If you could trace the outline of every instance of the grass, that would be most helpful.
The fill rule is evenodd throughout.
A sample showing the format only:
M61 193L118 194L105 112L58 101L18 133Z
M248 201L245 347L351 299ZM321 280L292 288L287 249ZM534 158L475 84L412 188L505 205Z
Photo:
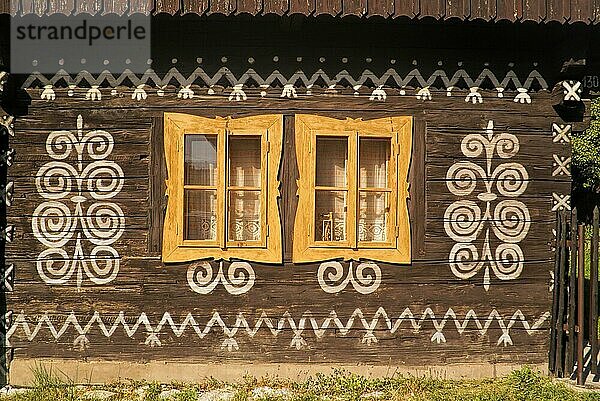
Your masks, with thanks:
M192 384L180 383L163 384L140 382L120 382L92 387L97 390L107 390L113 393L108 400L159 401L161 392L168 389L176 389L180 391L169 400L178 401L191 401L198 400L202 392L217 389L227 389L231 395L231 401L415 401L577 401L600 400L600 392L578 392L525 366L504 378L479 380L446 380L427 377L397 376L382 378L369 378L336 369L330 374L318 374L301 381L293 381L274 378L256 378L248 376L235 383L226 383L210 379L204 382ZM94 400L88 393L90 386L75 386L72 381L60 374L38 367L35 373L35 378L30 391L16 394L5 398L12 401L49 401ZM257 392L258 388L268 387L270 391ZM140 398L139 388L145 388L145 394Z

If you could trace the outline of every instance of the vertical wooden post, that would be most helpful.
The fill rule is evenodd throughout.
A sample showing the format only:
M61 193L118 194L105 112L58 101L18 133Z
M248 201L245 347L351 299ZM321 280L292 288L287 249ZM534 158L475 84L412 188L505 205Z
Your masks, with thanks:
M584 230L584 225L578 225L578 251L577 274L577 354L577 385L583 385L583 359L584 337L584 286L585 281L584 279L585 251L584 247L585 243Z
M567 232L566 228L566 224L562 224L561 227L560 237L561 239L559 243L558 273L555 278L555 283L558 302L557 310L556 333L556 356L557 376L563 378L567 369L564 365L565 360L564 356L565 350L565 339L563 326L564 322L565 308L565 303L567 295L566 282L566 263L567 258L566 241ZM566 220L566 214L562 211L562 221Z
M590 305L589 309L590 319L590 326L589 337L591 344L591 373L595 375L598 373L598 363L597 359L598 355L598 275L598 257L599 235L600 209L596 206L593 212L593 232L591 248L590 284Z
M575 343L575 330L576 296L576 283L577 249L577 211L575 207L571 212L570 232L570 242L571 240L570 249L569 278L568 307L569 305L568 316L568 322L567 326L568 330L568 341L566 354L565 369L567 376L570 376L573 371L576 350Z
M556 377L561 377L559 370L560 363L557 357L558 337L562 330L562 317L558 313L559 294L560 272L560 257L562 246L562 224L564 224L564 212L562 211L556 213L556 229L555 252L554 279L551 325L551 333L549 353L549 363L548 368L550 372L554 373Z

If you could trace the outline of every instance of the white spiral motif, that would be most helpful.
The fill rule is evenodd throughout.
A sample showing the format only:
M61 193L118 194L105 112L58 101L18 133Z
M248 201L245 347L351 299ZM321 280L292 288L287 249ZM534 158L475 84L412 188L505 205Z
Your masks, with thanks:
M188 284L193 291L205 295L212 292L219 282L216 278L213 278L213 270L212 266L209 262L203 261L205 262L196 262L189 265L187 272L187 278Z
M346 288L350 279L349 275L344 278L344 269L341 263L334 261L322 262L318 269L317 275L319 283L324 292L329 293L336 293L341 291Z
M68 163L62 162L49 162L42 166L38 171L36 178L36 187L39 194L46 199L61 199L66 197L72 195L72 187L79 175L76 169Z
M119 239L124 232L125 226L125 218L122 210L117 204L110 202L94 202L87 210L85 220L85 224L83 228L85 234L89 241L96 245L110 245Z
M466 243L456 243L450 251L450 266L454 275L462 279L468 279L476 275L482 266L477 248L474 244Z
M495 263L493 266L494 274L501 280L508 280L518 278L522 272L524 256L522 250L518 244L508 243L504 243L497 246L495 253Z
M467 134L463 139L461 143L461 149L463 153L466 157L473 158L479 157L483 152L487 150L490 146L489 140L480 134Z
M355 267L353 261L350 262L347 274L345 274L345 270L342 264L337 261L328 261L320 264L317 273L317 278L320 286L324 292L332 294L341 292L351 283L354 289L359 293L364 295L372 293L378 289L381 283L382 277L382 273L380 268L376 263L370 262L364 262L360 263Z
M508 280L518 278L522 272L524 257L521 247L517 244L527 236L532 221L527 207L523 202L513 199L524 194L528 186L529 175L525 167L519 163L511 162L499 164L491 171L495 154L501 159L509 159L517 155L520 149L519 139L515 135L507 133L494 134L494 122L489 120L486 130L486 136L479 134L467 134L461 142L461 150L464 156L470 158L477 158L485 155L484 168L470 161L459 161L448 169L446 176L448 190L455 196L471 198L457 200L448 206L444 215L444 227L446 234L456 242L449 253L449 262L452 273L458 278L469 279L476 275L480 270L484 270L484 287L487 292L490 285L490 268L499 280ZM484 231L485 237L480 248L475 244ZM481 192L477 193L478 182L482 183ZM506 197L510 199L499 199L499 196ZM478 205L475 199L484 203Z
M47 248L39 253L37 260L37 271L44 283L57 285L68 284L74 275L79 288L85 278L96 284L107 284L116 278L120 267L120 255L111 245L121 238L125 229L125 216L120 206L115 203L103 201L117 196L122 189L124 173L120 166L112 161L104 160L112 153L114 145L112 135L105 131L98 130L83 134L83 118L79 115L77 121L76 135L69 131L54 131L49 134L46 141L46 150L50 158L56 160L47 163L39 169L35 180L38 194L49 201L44 202L37 207L32 218L32 230L35 237ZM82 242L89 241L94 247L87 257ZM93 161L84 168L82 161L85 153ZM64 249L72 239L74 244L72 255ZM90 200L94 201L83 213L84 205ZM74 166L66 162L68 158L73 158ZM68 201L72 202L73 207L66 206Z
M56 160L62 160L68 158L71 154L74 147L77 142L77 138L69 131L54 131L49 134L46 143L46 151L50 157Z
M527 234L530 227L530 215L527 207L522 202L510 199L501 201L497 204L494 210L493 221L493 226L494 234L502 241L509 243L519 243Z
M85 135L82 141L86 146L87 152L90 158L97 160L104 159L109 156L112 152L114 144L112 135L105 131L100 130L92 131Z
M40 253L37 260L37 269L38 273L45 283L58 285L67 283L75 271L75 263L63 248L48 248Z
M456 163L449 168L446 175L446 185L451 193L457 196L466 196L471 194L476 189L478 176L485 174L484 170L479 166L471 162L464 161Z
M369 294L377 290L381 284L382 274L380 267L376 264L371 262L363 262L356 267L355 280L351 280L353 286L356 291L362 294Z
M240 295L246 293L253 287L255 280L255 273L251 265L246 262L237 262L237 261L230 264L227 269L227 276L223 276L222 281L225 288L231 295Z
M205 295L210 293L221 283L228 293L235 295L240 295L249 291L254 285L256 277L255 273L251 265L246 262L232 262L227 268L227 276L223 272L223 261L220 262L216 275L214 273L214 269L211 263L207 261L203 261L190 264L187 271L187 280L191 290L197 293Z
M463 201L456 201L447 208L444 215L444 227L447 235L457 242L473 242L477 237L483 224L481 213L481 208L473 201L465 200Z
M84 269L88 277L93 283L101 285L111 282L118 274L120 262L119 255L115 249L109 246L96 246L91 251L90 256L89 269L87 263L84 263Z
M444 229L449 237L458 242L468 242L475 241L484 224L481 218L481 208L473 201L463 200L465 201L457 201L448 206L444 215Z
M496 183L498 191L501 195L509 197L516 197L522 195L525 191L528 185L529 176L525 168L520 163L506 163L498 165L491 176L496 179Z
M82 179L86 179L87 189L92 197L100 200L105 199L109 199L117 195L122 189L124 183L123 176L123 172L120 166L116 162L102 160L104 161L97 161L90 164L83 170Z
M48 201L42 203L35 209L32 221L32 229L35 237L44 245L50 248L59 248L63 246L72 238L77 221L71 214L70 209L63 203L56 201Z
M494 140L496 144L496 151L499 157L505 159L514 157L518 153L520 149L519 140L515 135L506 133L502 133L495 136Z

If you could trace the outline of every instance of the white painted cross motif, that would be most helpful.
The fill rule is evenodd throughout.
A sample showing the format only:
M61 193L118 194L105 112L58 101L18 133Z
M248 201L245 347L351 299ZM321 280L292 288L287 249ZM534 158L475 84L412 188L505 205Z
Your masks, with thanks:
M10 136L14 136L14 116L5 115L0 117L0 127L4 127L6 131Z
M553 198L553 205L551 211L556 211L565 209L567 210L571 210L570 201L570 195L566 195L554 193L552 194Z
M0 166L6 165L8 167L12 166L13 161L15 153L14 149L8 149L8 150L4 152L0 152Z
M120 193L123 187L125 173L117 163L107 160L113 150L114 142L112 135L102 130L94 130L83 134L83 117L78 115L76 132L66 131L52 131L46 141L46 150L52 161L45 164L38 170L35 180L38 194L46 200L36 208L32 222L33 235L47 248L40 252L37 259L37 272L46 284L68 284L72 278L79 289L86 278L96 284L105 284L115 279L119 271L120 255L111 245L121 237L125 228L125 218L121 207L110 200ZM87 242L91 249L87 254ZM66 248L71 243L70 253Z
M14 276L14 264L9 264L11 265L6 266L4 271L3 274L3 278L1 282L1 284L2 288L6 290L8 292L12 292L13 290Z
M485 167L470 161L460 161L450 167L446 175L446 185L452 194L462 198L452 203L446 210L444 216L444 227L448 236L456 241L449 254L450 267L454 275L462 279L470 279L483 269L483 282L485 290L490 290L490 269L499 280L511 280L519 277L523 269L524 255L519 244L526 236L530 227L530 216L528 207L516 198L524 193L528 185L528 173L524 166L518 163L510 162L501 163L492 168L496 154L501 159L508 159L517 155L520 147L518 138L514 134L504 133L494 133L494 122L489 120L485 135L475 133L466 135L461 142L461 150L464 156L472 159L485 156ZM484 241L480 250L476 244L481 237Z
M581 86L582 83L579 81L564 81L562 82L564 97L564 101L582 101L580 96L582 91Z
M12 242L14 234L14 226L10 225L8 225L0 231L0 238L6 242Z
M570 134L572 126L568 124L566 125L553 123L552 128L553 142L555 143L559 142L560 143L570 143Z
M553 160L554 158L553 167L555 167L552 173L552 176L564 175L569 176L571 175L570 170L571 161L571 157L561 156L553 154Z

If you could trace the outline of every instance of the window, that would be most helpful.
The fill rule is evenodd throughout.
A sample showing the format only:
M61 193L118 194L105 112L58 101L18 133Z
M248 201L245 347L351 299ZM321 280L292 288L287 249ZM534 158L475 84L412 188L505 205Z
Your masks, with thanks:
M277 204L279 183L277 177L280 157L283 119L281 115L267 115L235 119L218 117L214 119L176 113L164 113L164 139L168 173L167 186L168 202L163 234L163 262L180 262L208 258L236 258L259 262L280 263L282 259L280 222Z
M344 120L308 115L296 115L296 148L300 174L298 195L299 201L294 230L293 258L295 263L325 260L334 258L378 260L393 263L411 263L410 230L407 205L408 193L408 170L410 162L412 139L412 117L385 118L367 121L348 119Z

